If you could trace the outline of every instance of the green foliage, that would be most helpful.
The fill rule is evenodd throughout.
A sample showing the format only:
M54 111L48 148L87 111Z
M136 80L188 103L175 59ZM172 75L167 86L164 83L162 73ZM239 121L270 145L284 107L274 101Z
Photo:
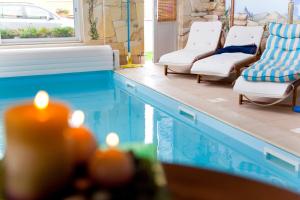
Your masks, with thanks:
M90 29L90 33L89 33L92 40L98 40L99 38L99 34L97 30L97 21L93 21L90 25L91 26Z
M39 38L46 38L50 36L51 34L51 30L50 30L46 28L40 28L38 31Z
M22 38L39 38L38 31L36 28L28 27L30 28L20 29L19 32L19 37Z
M1 29L0 30L0 34L2 39L11 39L15 38L17 34L15 30Z
M98 5L98 0L86 0L86 1L88 4L88 16L90 27L89 34L92 40L98 40L99 38L99 34L97 28L97 26L98 18L94 16L94 11L95 9Z
M54 28L50 29L44 28L40 28L38 29L33 27L29 27L29 28L20 29L16 30L8 29L0 29L1 38L4 39L13 39L17 37L22 38L49 38L68 37L72 37L75 35L74 30L73 28L69 27Z
M153 52L145 52L145 57L146 61L153 61Z
M64 27L62 28L54 28L51 32L51 36L54 37L70 37L74 36L74 29L70 27Z

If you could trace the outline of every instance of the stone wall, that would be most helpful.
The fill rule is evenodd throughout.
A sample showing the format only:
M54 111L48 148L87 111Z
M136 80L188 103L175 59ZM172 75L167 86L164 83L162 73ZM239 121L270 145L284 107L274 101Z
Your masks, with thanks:
M100 39L97 41L91 41L89 37L89 24L85 23L84 33L85 37L85 42L91 44L104 44L111 45L113 49L116 49L120 51L120 60L122 64L126 63L127 47L127 10L126 8L127 0L99 0L99 1L95 10L96 17L98 18L98 31L100 35ZM140 57L144 52L144 0L131 0L131 52L133 56L135 62L140 62ZM87 22L88 16L87 14L88 6L85 0L84 5L84 21Z
M178 26L179 24L178 31L178 48L180 49L184 47L187 41L189 31L190 31L191 24L195 21L207 21L224 20L225 18L225 0L178 0Z
M98 31L100 35L100 39L96 41L91 41L88 36L89 30L88 18L87 14L88 8L86 0L82 0L84 9L83 13L84 21L84 42L90 44L106 44L110 45L115 49L120 50L120 57L121 63L126 63L127 47L127 27L126 18L127 14L126 9L126 4L127 0L99 0L99 1L95 10L95 14L98 19ZM178 48L182 48L185 46L188 36L191 24L195 21L205 21L224 20L225 16L225 0L177 0L178 4L178 13L177 17L178 25ZM131 40L132 52L135 62L140 62L140 56L144 53L144 0L131 0Z

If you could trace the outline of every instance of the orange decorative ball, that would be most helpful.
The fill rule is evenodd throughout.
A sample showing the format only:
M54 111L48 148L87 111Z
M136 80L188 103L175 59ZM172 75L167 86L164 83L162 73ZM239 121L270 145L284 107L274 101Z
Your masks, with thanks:
M80 128L70 128L66 130L65 134L70 145L71 145L72 153L74 161L78 164L87 163L89 160L93 155L97 149L97 142L95 138L91 132L87 129L83 127L78 127Z
M114 148L112 148L105 151L97 151L92 158L89 163L89 173L91 177L97 184L109 187L119 186L126 183L130 181L134 174L135 168L134 170L134 165L132 157L127 153L122 152Z

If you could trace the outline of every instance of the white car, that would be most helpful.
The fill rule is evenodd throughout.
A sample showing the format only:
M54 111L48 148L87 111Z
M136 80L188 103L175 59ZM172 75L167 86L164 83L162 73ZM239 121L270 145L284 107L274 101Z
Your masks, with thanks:
M21 29L30 27L39 28L49 28L66 27L70 27L74 28L74 20L58 16L58 15L48 10L36 5L28 3L0 3L0 29Z

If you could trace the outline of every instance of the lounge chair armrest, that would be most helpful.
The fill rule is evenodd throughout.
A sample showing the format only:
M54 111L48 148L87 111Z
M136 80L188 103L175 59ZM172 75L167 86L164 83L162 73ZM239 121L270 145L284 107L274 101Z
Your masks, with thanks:
M300 79L297 80L292 83L293 86L297 88L298 87L300 86Z

